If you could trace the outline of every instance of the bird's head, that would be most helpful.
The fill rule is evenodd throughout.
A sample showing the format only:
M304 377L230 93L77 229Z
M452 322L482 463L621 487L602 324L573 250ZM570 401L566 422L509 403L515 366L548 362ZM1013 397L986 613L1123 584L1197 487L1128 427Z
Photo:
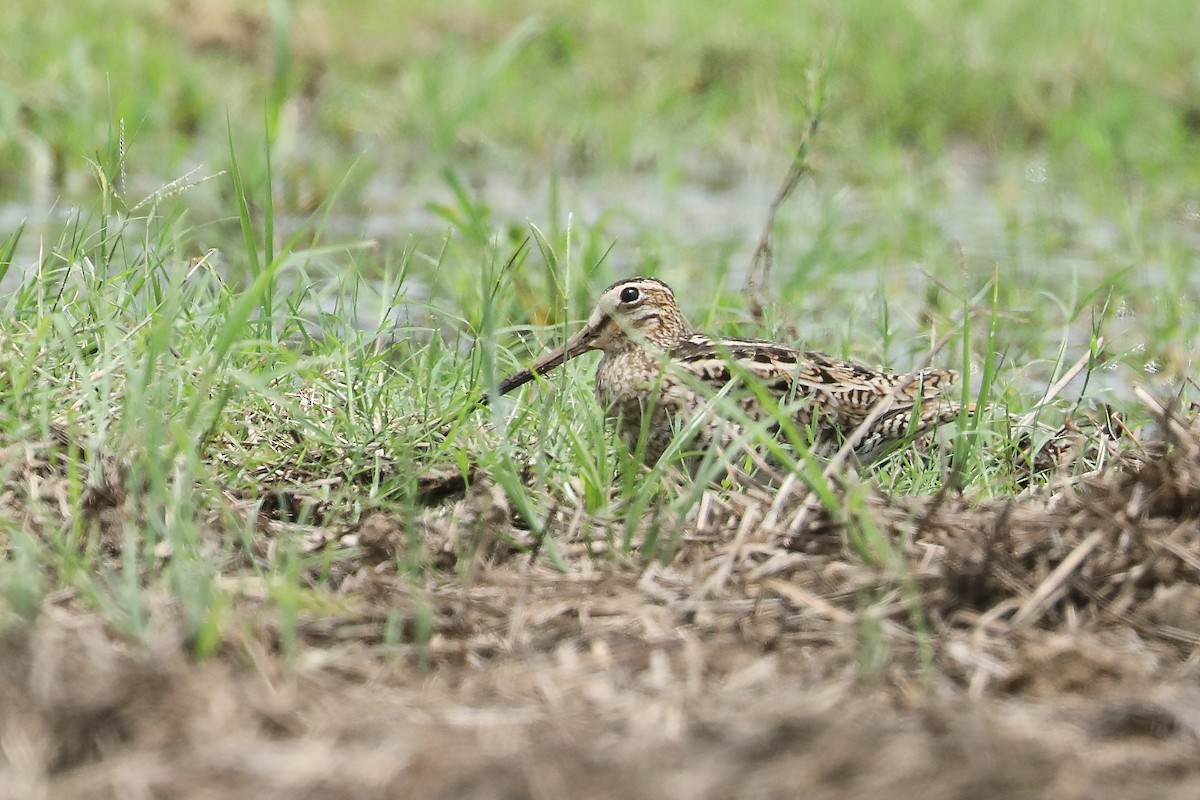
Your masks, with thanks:
M533 365L506 378L498 388L500 394L504 394L532 380L534 376L546 373L576 356L596 349L608 353L640 347L665 353L688 332L689 328L668 285L656 278L634 277L615 282L602 293L585 326L575 334L562 346L542 356Z

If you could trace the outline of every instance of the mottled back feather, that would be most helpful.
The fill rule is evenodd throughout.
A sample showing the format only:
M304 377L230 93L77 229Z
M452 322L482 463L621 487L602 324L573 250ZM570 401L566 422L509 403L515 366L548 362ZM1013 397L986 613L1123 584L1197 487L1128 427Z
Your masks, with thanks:
M719 389L733 378L729 364L737 363L743 371L762 381L775 393L802 397L814 393L838 398L848 409L861 408L865 413L896 386L908 382L896 397L901 402L936 397L958 378L956 372L929 369L916 374L887 372L812 351L805 351L770 341L732 337L716 339L697 333L688 333L670 352L670 359Z

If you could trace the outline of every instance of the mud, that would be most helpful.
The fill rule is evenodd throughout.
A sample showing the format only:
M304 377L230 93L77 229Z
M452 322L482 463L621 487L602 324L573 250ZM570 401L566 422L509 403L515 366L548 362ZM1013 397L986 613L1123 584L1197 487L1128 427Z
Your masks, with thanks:
M352 521L333 506L306 522L259 504L254 558L291 539L313 557L300 579L325 602L301 610L293 630L271 603L269 588L235 557L217 579L229 602L215 655L197 660L178 602L150 587L151 629L142 642L116 630L69 589L45 596L31 622L7 610L0 645L0 797L173 797L739 798L786 797L1193 798L1200 792L1200 665L1200 440L1186 422L1164 418L1162 440L1130 443L1101 469L1062 475L1012 498L984 500L953 494L891 498L849 473L838 478L843 506L813 511L791 532L802 493L770 510L778 495L714 488L683 523L667 564L620 552L621 520L591 516L560 501L547 521L562 568L510 508L504 492L477 473L467 487L426 475L428 510L408 518L380 508ZM14 553L13 532L47 537L70 513L62 467L65 435L49 441L7 444L0 513L5 549ZM85 511L103 565L120 565L119 509L128 497L119 463L100 458Z

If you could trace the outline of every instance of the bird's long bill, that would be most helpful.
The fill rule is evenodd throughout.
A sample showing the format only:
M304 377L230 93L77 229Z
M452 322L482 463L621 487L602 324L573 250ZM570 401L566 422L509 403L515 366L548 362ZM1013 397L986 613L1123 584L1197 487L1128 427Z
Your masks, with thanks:
M529 367L520 370L504 378L498 385L496 396L502 396L531 381L537 376L547 373L569 360L591 349L593 341L610 319L606 315L593 325L592 321L575 334L563 345L543 355ZM481 402L486 403L489 399L486 395Z

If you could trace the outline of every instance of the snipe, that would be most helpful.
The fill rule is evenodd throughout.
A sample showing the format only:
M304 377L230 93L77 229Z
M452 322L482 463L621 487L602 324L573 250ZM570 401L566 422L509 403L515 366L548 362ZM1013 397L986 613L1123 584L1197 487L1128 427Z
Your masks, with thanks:
M604 291L585 326L560 347L499 382L498 395L504 395L573 358L594 349L603 352L595 377L595 393L602 407L633 446L645 430L645 461L653 464L667 448L681 426L701 413L707 413L690 445L698 451L714 443L727 445L743 432L740 425L715 413L711 400L731 382L755 380L789 412L796 425L814 430L816 443L835 442L867 418L876 404L903 383L889 409L878 417L855 448L860 457L869 455L891 442L924 433L959 416L960 404L939 395L958 378L956 372L930 369L913 374L888 372L769 341L731 337L713 338L693 330L686 321L669 286L656 278L638 277L617 281ZM767 421L772 435L780 429L754 393L734 386L732 398L750 419Z

